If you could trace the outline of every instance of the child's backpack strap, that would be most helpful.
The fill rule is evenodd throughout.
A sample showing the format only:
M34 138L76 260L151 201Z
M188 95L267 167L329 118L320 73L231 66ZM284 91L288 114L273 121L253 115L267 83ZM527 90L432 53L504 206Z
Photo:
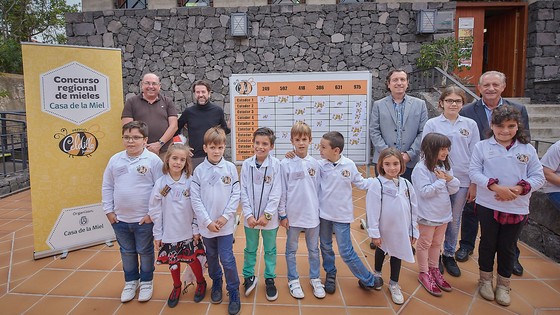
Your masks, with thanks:
M380 217L381 217L383 202L383 185L379 178L380 177L376 177L376 178L379 182L381 191L380 196Z

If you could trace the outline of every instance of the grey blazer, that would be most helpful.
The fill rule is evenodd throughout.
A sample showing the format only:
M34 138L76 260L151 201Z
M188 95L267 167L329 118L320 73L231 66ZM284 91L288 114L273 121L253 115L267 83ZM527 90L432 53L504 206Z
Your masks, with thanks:
M373 163L377 163L380 152L385 148L397 146L397 133L396 114L393 103L392 97L390 95L373 103L370 113L370 139L374 148ZM403 125L401 147L403 151L407 152L411 159L407 164L407 168L413 168L419 159L421 139L423 128L428 118L427 109L425 101L408 95L406 95L403 119Z

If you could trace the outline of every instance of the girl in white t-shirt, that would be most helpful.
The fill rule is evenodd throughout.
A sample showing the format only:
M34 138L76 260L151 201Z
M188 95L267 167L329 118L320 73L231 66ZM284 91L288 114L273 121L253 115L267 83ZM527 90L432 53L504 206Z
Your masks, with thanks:
M441 290L452 291L451 287L443 277L438 267L439 257L447 226L452 219L451 202L449 196L459 191L460 181L453 176L448 155L451 148L451 142L447 136L439 133L428 133L421 142L422 159L415 167L412 173L412 181L418 198L418 227L420 234L417 244L417 258L419 269L419 281L429 293L435 296L442 296Z
M375 274L380 277L385 254L390 256L390 278L389 289L394 304L404 304L404 299L398 283L401 266L401 259L414 264L414 258L411 246L415 243L418 237L417 222L417 198L412 185L407 179L400 177L406 170L406 164L402 157L402 153L395 148L387 148L380 153L377 165L377 171L380 175L370 183L366 197L367 229L369 236L377 247L375 254Z
M155 245L159 250L156 264L168 264L173 281L173 289L168 299L168 306L172 308L177 305L181 292L181 279L180 262L187 262L192 270L197 282L194 297L194 302L199 302L204 299L206 288L206 283L203 273L202 266L197 256L205 254L195 217L191 204L190 192L192 168L188 147L181 144L173 144L169 148L165 157L163 169L164 175L158 179L151 194L149 210L149 214L154 223L153 232Z

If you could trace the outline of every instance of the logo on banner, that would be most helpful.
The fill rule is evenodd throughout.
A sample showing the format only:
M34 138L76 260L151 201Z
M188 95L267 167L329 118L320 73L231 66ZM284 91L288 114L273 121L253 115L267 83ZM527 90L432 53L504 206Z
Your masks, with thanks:
M70 132L65 128L62 128L60 133L55 133L54 138L56 139L60 139L58 146L61 151L69 155L69 157L82 156L89 157L98 147L99 143L97 137L91 132L96 132L103 136L103 133L99 131L99 125L94 125L89 132L87 129L75 129Z
M88 67L77 62L72 62L65 65L40 75L41 97L41 107L42 111L75 124L79 125L100 115L110 110L110 102L109 79L108 77Z

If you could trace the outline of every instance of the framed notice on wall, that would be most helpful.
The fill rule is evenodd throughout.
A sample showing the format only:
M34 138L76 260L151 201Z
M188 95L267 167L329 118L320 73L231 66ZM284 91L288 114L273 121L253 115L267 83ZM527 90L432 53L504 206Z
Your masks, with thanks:
M290 130L295 121L303 121L312 128L312 143L309 151L312 156L319 159L319 142L323 134L329 131L339 131L345 137L344 155L358 164L369 163L369 138L368 133L371 92L371 73L367 71L354 72L290 73L266 74L247 74L231 75L230 85L232 128L232 159L237 165L254 154L251 134L259 127L268 127L274 130L277 137L274 150L270 152L281 160L286 152L293 149L290 140Z

